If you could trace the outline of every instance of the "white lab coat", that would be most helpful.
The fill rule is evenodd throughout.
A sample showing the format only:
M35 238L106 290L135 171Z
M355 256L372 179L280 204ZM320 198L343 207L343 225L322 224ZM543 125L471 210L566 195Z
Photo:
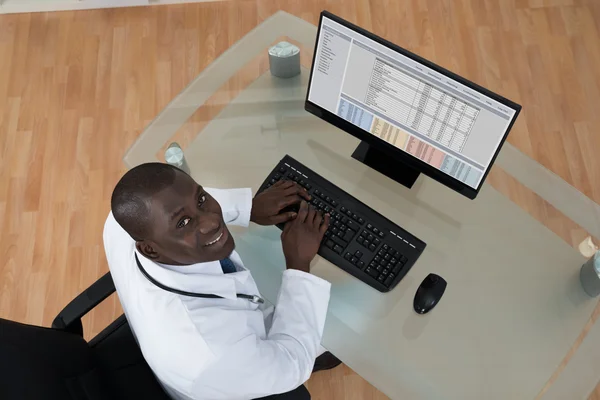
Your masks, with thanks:
M168 286L186 291L221 295L224 299L204 299L177 295L156 287L141 274L134 260L135 242L118 224L111 213L106 221L104 231L104 244L109 267L124 311L145 358L166 391L175 399L250 399L293 390L309 378L319 349L330 295L330 283L311 274L293 270L284 271L276 307L255 304L245 299L236 299L236 293L258 294L257 286L235 250L230 257L237 269L237 273L223 274L219 261L183 266L160 265L137 253L144 268L154 279ZM250 189L217 190L206 189L220 203L226 223L247 226L249 222L252 198Z

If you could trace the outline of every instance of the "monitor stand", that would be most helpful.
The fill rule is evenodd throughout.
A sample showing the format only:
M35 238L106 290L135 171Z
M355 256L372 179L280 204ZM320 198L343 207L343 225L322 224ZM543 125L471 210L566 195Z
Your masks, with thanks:
M397 182L409 188L411 188L421 173L415 169L382 151L370 145L366 141L362 141L352 154L352 157L357 160Z

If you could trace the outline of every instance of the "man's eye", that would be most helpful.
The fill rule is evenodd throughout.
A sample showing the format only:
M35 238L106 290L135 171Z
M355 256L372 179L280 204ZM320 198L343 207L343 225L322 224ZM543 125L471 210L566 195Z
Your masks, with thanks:
M189 223L191 220L191 218L187 217L179 221L178 225L177 226L178 228L182 228L189 224Z
M202 206L206 201L206 195L204 194L200 196L198 200L198 206Z

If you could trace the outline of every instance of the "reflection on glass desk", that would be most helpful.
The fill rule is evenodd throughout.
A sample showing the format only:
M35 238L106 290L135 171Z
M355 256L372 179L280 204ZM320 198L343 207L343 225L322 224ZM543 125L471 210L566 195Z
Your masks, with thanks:
M390 293L380 293L323 259L316 259L311 272L332 282L332 292L323 345L388 396L395 399L512 399L555 398L568 387L574 398L583 398L594 386L600 373L600 364L590 367L589 357L577 352L555 384L546 386L578 337L598 303L585 295L578 282L579 267L585 260L573 247L489 184L485 184L476 200L471 201L422 175L412 189L407 189L349 157L360 141L303 111L316 27L288 14L278 13L257 27L209 66L150 124L124 158L128 166L160 159L170 141L181 143L194 178L202 184L214 187L251 187L255 192L276 163L287 153L427 243L427 249L400 283ZM506 143L495 166L554 207L569 221L598 236L600 230L598 207L541 166ZM275 302L284 265L278 228L252 225L247 229L234 229L237 249L255 278L264 297ZM266 48L284 38L300 47L303 67L301 75L284 81L269 74ZM442 275L449 283L440 305L426 315L416 315L411 304L419 283L431 272ZM577 374L586 364L595 378ZM595 328L588 335L600 336Z

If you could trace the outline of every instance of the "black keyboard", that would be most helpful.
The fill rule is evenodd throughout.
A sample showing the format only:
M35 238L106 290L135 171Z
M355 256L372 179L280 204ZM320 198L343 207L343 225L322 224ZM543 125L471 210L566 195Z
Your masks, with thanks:
M312 197L310 203L316 208L331 215L331 221L320 248L318 254L340 268L376 289L382 292L390 291L406 274L414 264L426 246L426 244L369 207L320 176L287 154L276 166L261 186L258 193L262 192L280 180L293 180L306 189ZM296 212L299 206L295 206Z

